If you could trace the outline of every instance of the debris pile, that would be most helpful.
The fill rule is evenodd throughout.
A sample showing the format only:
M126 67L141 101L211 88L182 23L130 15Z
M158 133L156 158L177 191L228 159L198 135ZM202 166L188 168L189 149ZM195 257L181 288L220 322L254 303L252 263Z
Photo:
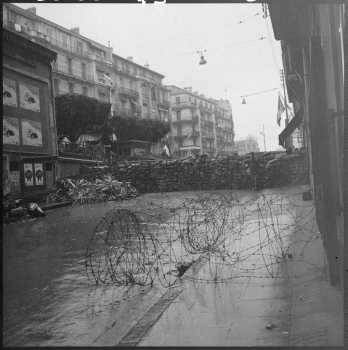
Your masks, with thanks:
M48 203L67 201L71 201L75 204L82 204L103 202L107 201L128 199L136 197L138 194L136 188L129 182L122 182L114 179L109 175L105 175L101 178L97 178L93 180L81 179L72 179L68 178L61 180L57 183L57 190L47 196L46 201Z
M8 223L13 222L20 220L29 218L45 216L45 213L40 207L37 203L32 202L28 203L24 203L23 199L11 200L10 199L3 201L3 219L4 223Z

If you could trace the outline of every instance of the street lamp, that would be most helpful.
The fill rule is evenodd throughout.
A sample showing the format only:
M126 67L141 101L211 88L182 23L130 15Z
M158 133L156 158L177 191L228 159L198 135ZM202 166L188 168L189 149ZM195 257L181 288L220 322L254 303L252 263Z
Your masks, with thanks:
M197 53L200 54L200 58L199 65L203 65L207 63L207 60L205 58L203 53L208 51L206 50L198 50Z
M257 95L258 95L272 91L279 90L279 88L273 88L271 89L265 90L249 94L242 96L241 95L242 100L242 104L246 104L246 97Z

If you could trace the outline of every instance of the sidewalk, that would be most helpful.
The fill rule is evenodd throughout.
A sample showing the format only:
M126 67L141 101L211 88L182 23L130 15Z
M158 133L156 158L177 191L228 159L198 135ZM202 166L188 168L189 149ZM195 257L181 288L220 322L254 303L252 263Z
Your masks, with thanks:
M298 221L302 214L302 225L287 225L291 231L287 233L290 257L276 265L276 278L271 278L262 267L261 255L256 256L249 263L242 266L243 271L250 271L250 265L261 266L252 273L232 272L233 277L218 283L209 283L207 277L216 266L207 262L202 266L191 269L184 278L182 292L163 313L161 317L138 345L143 346L343 346L343 293L336 288L329 285L326 260L321 239L315 224L313 203L302 201L301 192L305 187L297 187L292 189L286 189L287 202L293 209L294 216L283 217L283 222ZM226 267L220 271L220 275L230 276L231 272Z

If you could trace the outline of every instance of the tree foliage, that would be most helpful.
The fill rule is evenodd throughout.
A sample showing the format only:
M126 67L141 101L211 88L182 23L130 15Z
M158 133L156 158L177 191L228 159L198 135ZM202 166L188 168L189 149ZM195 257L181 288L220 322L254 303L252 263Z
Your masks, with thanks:
M70 140L75 141L82 133L97 132L103 132L105 129L108 117L110 113L110 104L101 102L96 99L82 95L72 94L66 94L55 97L55 103L56 119L57 131L59 136L68 136Z
M118 139L118 141L127 141L133 139L155 143L159 141L170 131L170 127L169 123L157 120L128 118L118 116L111 119L110 122L110 127L114 129Z

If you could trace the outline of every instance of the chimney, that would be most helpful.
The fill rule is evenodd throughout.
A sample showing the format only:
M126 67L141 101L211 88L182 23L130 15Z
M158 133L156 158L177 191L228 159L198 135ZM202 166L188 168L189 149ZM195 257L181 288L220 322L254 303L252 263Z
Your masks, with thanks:
M149 69L149 67L150 67L148 63L147 62L144 66L144 67Z
M133 57L132 56L128 56L127 59L128 60L133 62Z
M27 11L35 15L36 15L36 7L31 7L25 10Z
M73 27L75 28L71 28L70 31L76 33L76 34L80 34L80 32L79 27Z
M184 87L184 90L191 92L192 92L192 87Z

